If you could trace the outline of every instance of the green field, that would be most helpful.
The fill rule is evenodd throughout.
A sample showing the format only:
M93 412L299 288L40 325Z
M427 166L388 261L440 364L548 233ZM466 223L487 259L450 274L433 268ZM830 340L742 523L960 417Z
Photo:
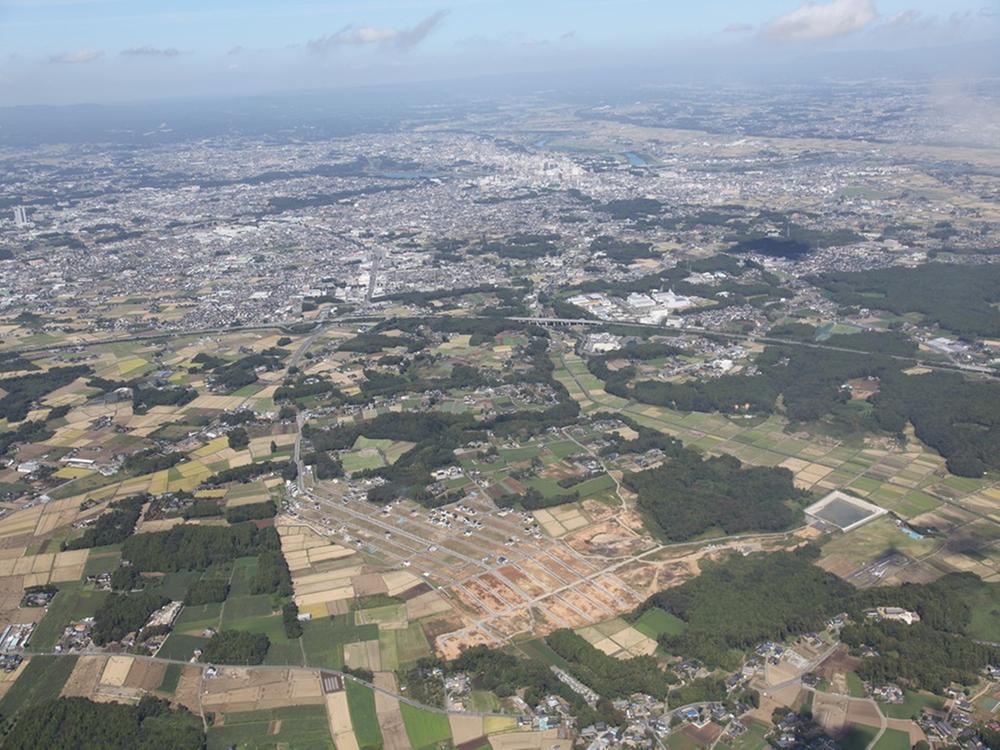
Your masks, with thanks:
M849 694L851 697L860 698L865 698L865 689L862 681L858 675L854 672L850 672L846 674L846 681Z
M984 586L977 597L970 602L972 609L972 618L967 631L971 637L989 640L996 640L1000 631L1000 583L992 583Z
M884 714L890 718L909 719L924 708L939 709L943 707L943 701L939 698L929 694L905 691L903 704L879 704Z
M70 622L94 615L107 596L107 592L83 589L81 583L60 583L58 592L49 604L48 610L31 637L30 649L37 651L51 651Z
M909 737L909 733L899 730L887 728L882 736L874 746L873 750L909 750L910 746Z
M447 716L416 708L406 703L400 703L400 708L408 737L413 750L423 750L451 740L451 731Z
M207 750L223 750L232 747L242 750L336 750L330 735L325 706L293 706L270 710L225 714L223 726L214 726L209 729L207 737Z
M353 614L313 620L302 623L304 632L300 642L306 656L306 664L311 667L323 667L338 670L344 666L343 655L343 644L359 641L379 639L378 626L373 624L360 626L354 624Z
M370 688L347 678L345 685L353 728L360 748L377 748L383 746L383 739L376 712L373 692Z
M104 547L96 547L91 549L84 567L84 576L95 575L113 572L118 566L121 555L121 545L113 545Z
M180 664L174 663L169 663L166 669L160 684L157 688L157 690L165 693L172 694L175 692L184 667Z
M748 727L747 731L730 743L720 742L716 747L720 750L763 750L769 746L765 738L768 731L769 727L761 722L757 721L752 721Z
M684 621L660 608L653 608L643 613L634 624L636 630L651 638L656 639L662 634L676 635L682 633L685 627Z
M202 647L207 642L208 638L174 632L169 635L155 655L160 658L179 660L189 660L193 654L194 650Z
M185 606L175 624L175 632L182 633L199 634L207 628L213 628L218 629L221 617L222 603L209 603L201 605Z
M568 662L551 648L542 638L522 642L517 645L517 649L522 652L530 658L539 660L548 666L556 666L567 671L571 670Z
M360 452L350 451L341 455L341 459L344 472L348 475L368 469L373 469L382 467L386 464L378 452L366 454Z
M36 656L31 658L21 674L0 701L0 716L10 717L25 705L35 705L56 698L72 672L77 662L77 656Z
M846 727L842 735L838 737L838 743L843 750L866 750L878 733L878 728L872 726L860 724L851 724Z

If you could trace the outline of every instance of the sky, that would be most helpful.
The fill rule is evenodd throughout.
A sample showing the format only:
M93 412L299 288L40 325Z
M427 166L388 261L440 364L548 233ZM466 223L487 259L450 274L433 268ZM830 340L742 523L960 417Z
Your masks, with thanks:
M641 68L679 79L697 68L736 75L769 60L777 67L800 67L822 76L830 59L849 59L858 52L901 55L956 67L956 74L973 75L983 56L965 55L965 49L1000 51L1000 0L597 0L88 0L0 0L0 105L125 101L192 95L249 94L300 89L434 81L497 75Z

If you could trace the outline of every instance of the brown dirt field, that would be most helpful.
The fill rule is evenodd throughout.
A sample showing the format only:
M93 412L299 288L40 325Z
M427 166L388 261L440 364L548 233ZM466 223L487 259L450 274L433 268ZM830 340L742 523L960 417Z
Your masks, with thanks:
M425 593L418 597L411 599L406 602L406 612L408 620L415 620L451 611L451 605L446 599L436 592L431 591Z
M490 628L499 635L505 637L509 638L521 633L529 632L532 628L532 622L529 608L520 608L506 615L495 618L489 622Z
M490 591L488 587L479 580L471 580L464 585L472 594L477 599L481 602L480 606L484 606L493 611L500 611L506 608L506 604L498 598ZM477 604L474 599L473 604Z
M561 546L554 546L549 549L550 553L566 567L573 571L577 576L582 577L594 573L598 568L580 559L567 549Z
M151 692L158 687L162 680L167 667L167 663L136 659L125 681L125 687L136 688Z
M821 568L842 578L849 576L857 567L854 563L838 555L832 554L816 562Z
M454 743L458 745L483 737L484 725L482 717L450 714L448 718L452 732Z
M927 737L921 728L915 722L905 719L887 719L887 727L908 733L911 747L921 741L926 741Z
M469 632L454 635L444 634L435 638L435 650L443 659L456 659L464 650L478 645L495 646L495 641L480 630L474 630Z
M588 624L595 618L588 620L586 616L583 617L566 604L560 595L553 595L544 600L541 604L541 606L548 609L558 618L568 623L573 627L577 627Z
M374 693L376 713L382 731L385 750L412 750L400 710L398 700L377 690ZM391 673L379 672L374 675L374 684L378 687L395 693L399 690L396 682L395 675Z
M380 575L373 573L367 573L352 578L351 582L359 596L367 596L387 593L388 589L384 581Z
M610 610L617 613L629 608L629 601L616 596L590 581L585 581L575 589L590 599L598 603L603 605Z
M541 586L545 592L564 584L548 573L548 571L534 559L518 561L518 567Z
M842 731L847 721L847 712L849 700L845 697L835 697L827 694L821 695L816 693L812 708L814 720L829 734L836 736Z
M195 666L182 668L181 676L173 697L173 701L178 704L183 705L196 714L200 716L199 697L201 681L201 667Z
M433 588L427 583L422 582L417 585L396 594L397 597L407 602L433 590Z
M713 723L710 723L700 729L690 725L685 726L681 731L699 745L703 747L711 747L714 742L722 734L722 728Z
M545 591L544 588L540 586L520 570L512 565L501 567L498 572L505 578L533 597L541 596Z
M331 736L338 750L359 750L357 739L352 724L345 691L339 691L325 695L325 700Z
M855 670L861 663L861 659L850 655L845 649L838 649L818 666L816 672L823 678L829 681L837 674L843 674Z
M562 592L560 596L563 600L571 604L583 612L588 619L598 620L603 619L610 614L617 613L617 609L607 609L598 605L600 604L587 599L576 587Z
M488 586L491 592L511 605L516 606L524 602L525 599L495 576L490 574L486 574L479 579L484 585Z
M878 710L871 701L854 699L850 701L847 717L850 722L867 724L879 726L881 721Z
M540 750L544 748L551 750L570 750L572 743L570 739L560 739L557 728L543 732L517 731L494 735L489 738L490 743L494 750Z
M64 697L91 697L97 687L107 661L107 657L99 656L80 656L71 674L59 694Z
M617 557L632 555L653 547L655 543L649 536L637 536L629 530L621 526L615 519L605 521L570 534L565 537L565 541L574 549L584 554Z

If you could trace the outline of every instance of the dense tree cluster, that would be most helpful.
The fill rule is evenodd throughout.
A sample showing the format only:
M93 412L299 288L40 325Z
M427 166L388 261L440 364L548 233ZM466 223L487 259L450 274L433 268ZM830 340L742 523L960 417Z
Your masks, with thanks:
M1000 337L1000 310L996 307L1000 299L1000 264L976 265L929 263L912 268L894 267L856 272L825 273L812 281L826 290L834 300L844 305L881 309L898 314L917 312L923 314L925 323L937 325L962 337Z
M169 599L155 593L143 591L136 593L111 593L95 614L95 621L91 634L94 643L99 646L110 642L119 641L131 632L138 632L147 621L152 613L169 603Z
M256 665L262 663L270 647L270 641L267 635L235 630L228 630L224 629L217 632L205 643L202 649L201 661L206 663L221 664Z
M237 427L227 432L227 443L230 448L237 451L243 450L249 446L250 442L250 438L247 430L243 427Z
M736 457L726 455L703 459L693 450L683 449L661 466L625 476L623 483L638 495L638 505L659 536L670 541L685 541L715 528L731 534L747 531L774 531L786 528L800 515L794 504L808 496L794 486L792 473L784 467L744 467Z
M972 573L952 573L928 584L904 584L900 586L871 588L856 592L845 607L855 621L841 632L842 641L854 647L867 646L874 648L878 655L866 658L857 671L865 679L878 684L889 682L940 692L951 682L969 685L975 683L982 667L1000 662L1000 646L977 643L965 633L973 617L970 601L983 598L996 600L1000 593L1000 585L985 583ZM879 606L895 606L918 612L921 620L911 625L888 621L877 622L865 617L865 610ZM984 587L993 593L984 593Z
M12 423L24 420L34 404L48 394L71 383L76 379L91 374L91 368L82 366L55 367L45 371L30 373L0 380L0 418Z
M976 684L982 668L1000 659L1000 648L978 643L969 638L937 630L921 622L910 625L892 621L879 622L864 621L845 627L841 633L842 642L854 647L867 646L876 649L878 656L864 659L856 671L862 678L875 684L894 683L940 693L953 682L967 685Z
M273 500L268 500L258 503L253 503L227 508L225 514L227 522L234 524L246 521L257 520L272 518L277 514L277 507Z
M580 493L574 492L546 497L535 488L529 488L524 494L509 493L496 498L495 503L499 508L509 508L518 507L526 511L532 511L578 501Z
M640 359L642 355L628 350L588 359L589 371L605 382L606 391L627 398L685 411L705 411L767 413L778 409L778 395L785 414L793 422L828 420L853 431L868 430L902 434L907 423L912 423L917 436L947 459L949 470L958 475L979 477L988 469L1000 467L1000 446L992 437L1000 426L1000 384L969 380L961 374L937 371L921 375L904 374L908 361L893 358L916 355L916 343L896 332L865 332L830 336L821 347L771 344L755 360L759 375L729 375L707 381L678 382L642 381L629 385L636 372L633 366L611 371L607 363L616 357ZM879 392L869 399L872 408L865 413L850 406L851 392L846 383L858 378L875 378L879 384ZM771 330L771 337L812 341L816 329L800 324L788 324Z
M418 351L425 347L428 343L426 339L415 337L385 335L375 332L364 332L339 344L338 349L343 351L372 354L388 348L405 347L407 351L414 352Z
M193 503L185 508L181 514L185 520L220 516L224 513L223 508L219 501L214 499L195 500Z
M138 414L144 414L151 408L155 406L182 406L194 400L199 395L195 389L188 387L172 387L160 388L153 386L144 387L136 385L132 388L133 396L133 411Z
M169 702L145 695L136 705L107 702L96 702L80 697L60 698L28 706L19 713L0 743L4 750L174 750L203 750L206 741L201 720L183 707L171 708Z
M294 480L297 475L297 468L293 462L285 461L276 461L266 460L232 468L220 471L204 480L203 485L219 485L231 482L247 482L257 477L276 472L280 473L285 480Z
M209 579L198 580L190 586L183 600L185 605L192 606L222 602L227 598L229 591L229 585L224 579Z
M99 516L93 524L86 528L80 537L68 540L62 544L64 550L71 550L110 545L122 542L132 534L141 514L144 504L148 500L148 496L134 496L109 503L106 512Z
M167 531L145 533L134 535L125 540L122 550L122 557L141 571L155 571L170 572L184 570L205 570L213 564L232 561L239 557L255 555L280 549L280 541L274 527L259 529L252 523L244 523L231 526L178 525Z
M111 590L125 592L141 589L144 585L145 581L140 572L131 566L119 565L112 573L110 579Z
M501 697L508 697L520 691L528 705L534 706L551 694L559 695L569 703L581 726L603 719L614 722L617 717L608 700L604 699L598 703L596 712L585 703L582 698L566 685L542 662L534 659L520 658L510 653L480 645L468 649L451 662L433 658L418 662L417 672L440 668L447 674L464 673L470 675L474 689L489 690Z
M283 366L283 360L289 353L286 349L272 348L263 352L251 354L230 363L220 360L204 360L204 369L211 369L213 385L226 391L231 392L252 384L258 380L258 370L263 369L269 371L280 370Z
M571 671L576 678L602 695L612 699L626 697L636 692L642 692L662 699L667 696L670 681L667 674L660 668L656 659L651 656L639 656L626 659L619 659L609 655L598 649L581 636L569 629L559 629L546 636L545 641L552 649L569 663Z
M187 455L180 451L165 453L160 453L156 448L149 448L131 455L126 458L122 465L124 470L132 474L148 474L166 470L188 459Z
M607 235L600 235L591 242L590 249L594 253L599 252L604 253L611 261L623 265L629 265L637 260L659 256L652 248L652 243L640 241L623 241Z
M0 433L0 456L6 454L13 445L20 444L41 442L53 436L56 432L44 422L39 420L29 420L21 422L16 429Z
M275 594L279 596L290 596L293 592L290 571L280 549L265 551L259 554L256 572L250 583L250 591L254 594Z
M907 422L912 423L916 436L947 458L947 468L954 474L971 477L981 477L987 470L1000 468L1000 442L995 438L1000 431L1000 384L990 381L970 381L960 374L937 371L915 376L893 373L883 381L880 392L873 397L874 415L882 429L901 434Z
M482 254L493 253L502 258L518 260L530 260L558 253L560 248L555 244L559 239L559 235L553 234L531 234L523 233L506 237L501 240L489 241L469 248L470 254Z
M21 371L25 372L32 371L37 371L39 368L33 362L17 352L2 352L0 355L0 372L6 372Z
M301 623L298 619L299 613L299 609L297 605L294 601L286 602L282 607L282 617L283 625L286 636L290 639L296 639L302 636L304 631Z
M818 549L807 547L796 551L731 557L720 563L703 563L702 574L677 587L669 588L651 597L637 610L637 614L651 607L659 607L675 615L688 624L680 635L664 635L660 637L661 644L670 652L698 659L709 665L735 667L733 649L745 649L767 640L782 640L792 635L821 629L826 619L844 609L844 601L854 590L849 584L812 564L818 555Z

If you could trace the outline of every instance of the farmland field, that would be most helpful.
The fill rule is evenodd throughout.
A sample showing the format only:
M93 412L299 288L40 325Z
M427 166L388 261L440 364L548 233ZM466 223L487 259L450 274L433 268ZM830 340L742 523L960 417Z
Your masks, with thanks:
M36 705L42 702L56 698L72 672L77 662L77 656L36 656L31 658L24 670L0 702L0 716L10 717L25 705Z
M446 715L434 713L413 707L405 703L399 703L408 738L409 737L413 750L422 750L450 740L451 736L450 726Z
M887 728L882 736L874 746L872 750L909 750L910 746L909 733L890 728Z
M376 748L383 746L383 739L376 712L373 691L368 687L349 679L345 683L349 709L353 727L360 748Z
M94 590L84 590L78 582L70 584L60 584L60 590L52 600L45 616L39 624L31 639L31 649L38 651L50 651L59 639L65 628L72 621L91 616L96 612L106 597L108 593Z
M660 608L653 608L643 613L634 624L635 629L651 638L655 639L662 634L677 635L684 630L685 624L682 620Z
M209 729L207 737L208 750L221 750L232 747L242 750L336 750L330 735L326 712L324 706L292 706L277 709L239 713L226 714L222 726L214 726Z

